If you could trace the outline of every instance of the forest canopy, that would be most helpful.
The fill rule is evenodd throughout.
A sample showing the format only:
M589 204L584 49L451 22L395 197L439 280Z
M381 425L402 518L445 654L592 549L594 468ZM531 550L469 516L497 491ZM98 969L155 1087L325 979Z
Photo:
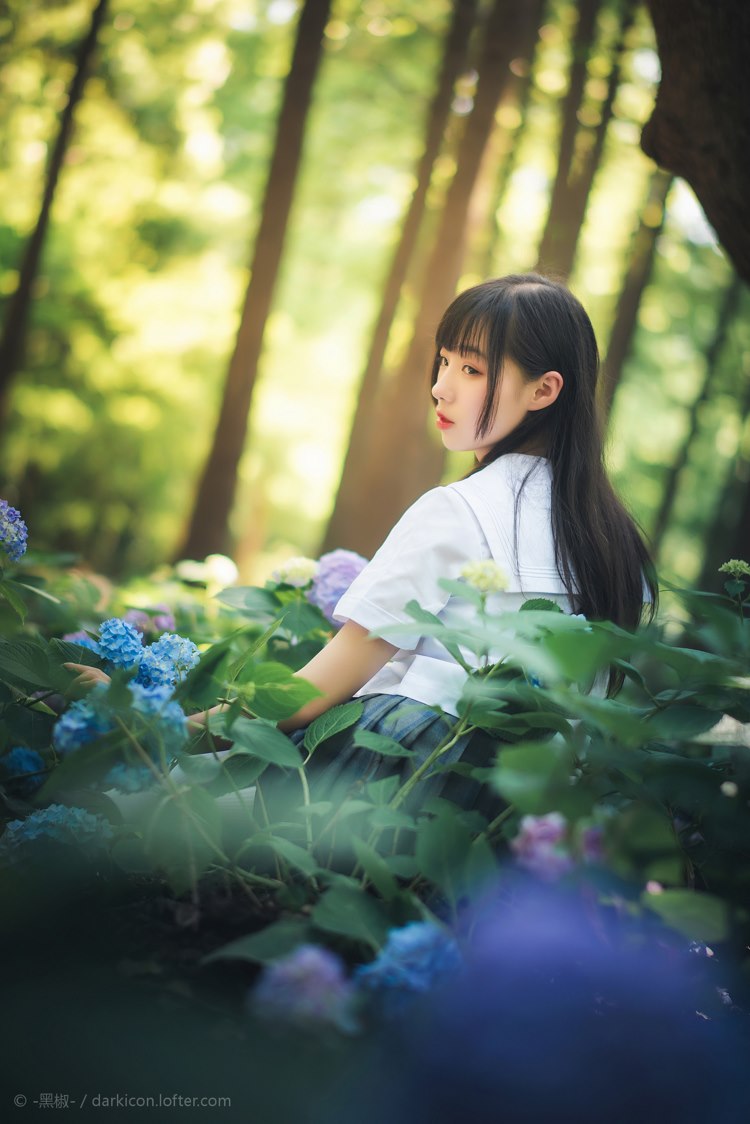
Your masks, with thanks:
M235 557L245 577L262 579L280 557L343 545L369 554L416 492L467 470L462 457L445 459L426 427L428 358L435 312L455 290L489 276L539 267L565 276L591 313L605 360L604 405L609 408L608 459L617 487L654 543L662 573L685 582L707 580L722 559L743 556L750 463L750 356L745 289L689 186L643 154L639 137L654 108L661 68L649 10L628 0L533 3L352 2L208 0L7 4L0 26L2 389L3 495L23 511L40 550L72 552L94 568L117 577L146 572L186 551L195 558L220 549ZM227 463L228 443L216 428L232 359L247 383L236 464ZM215 509L218 488L230 513L212 538L195 502L213 448L216 466L207 495ZM425 403L422 429L402 430L393 389Z

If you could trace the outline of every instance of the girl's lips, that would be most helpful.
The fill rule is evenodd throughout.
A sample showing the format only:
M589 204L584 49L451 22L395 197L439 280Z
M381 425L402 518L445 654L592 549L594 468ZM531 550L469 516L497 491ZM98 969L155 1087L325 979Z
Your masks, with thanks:
M436 424L439 429L446 429L454 424L451 420L447 418L438 411L436 415Z

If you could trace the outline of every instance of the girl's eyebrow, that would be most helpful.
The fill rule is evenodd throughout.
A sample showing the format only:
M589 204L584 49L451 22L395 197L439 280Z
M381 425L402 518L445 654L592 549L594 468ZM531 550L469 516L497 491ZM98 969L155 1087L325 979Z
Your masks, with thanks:
M479 348L469 345L467 345L459 349L462 355L474 355L480 359L486 361L486 356Z

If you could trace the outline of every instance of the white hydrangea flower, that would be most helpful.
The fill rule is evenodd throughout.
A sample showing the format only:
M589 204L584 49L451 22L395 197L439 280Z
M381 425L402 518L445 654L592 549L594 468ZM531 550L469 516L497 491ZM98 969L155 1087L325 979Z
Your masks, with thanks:
M271 580L301 588L312 582L318 571L318 561L302 556L290 558L272 572Z
M506 590L508 585L508 578L504 570L492 559L468 563L461 569L460 576L472 587L480 593L500 592Z

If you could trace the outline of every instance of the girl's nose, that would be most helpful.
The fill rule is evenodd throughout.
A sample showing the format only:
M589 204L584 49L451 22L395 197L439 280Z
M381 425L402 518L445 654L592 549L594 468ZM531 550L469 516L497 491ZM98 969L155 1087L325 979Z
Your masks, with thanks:
M448 377L448 367L442 367L438 376L432 388L432 395L437 400L446 400L450 395L450 385Z

